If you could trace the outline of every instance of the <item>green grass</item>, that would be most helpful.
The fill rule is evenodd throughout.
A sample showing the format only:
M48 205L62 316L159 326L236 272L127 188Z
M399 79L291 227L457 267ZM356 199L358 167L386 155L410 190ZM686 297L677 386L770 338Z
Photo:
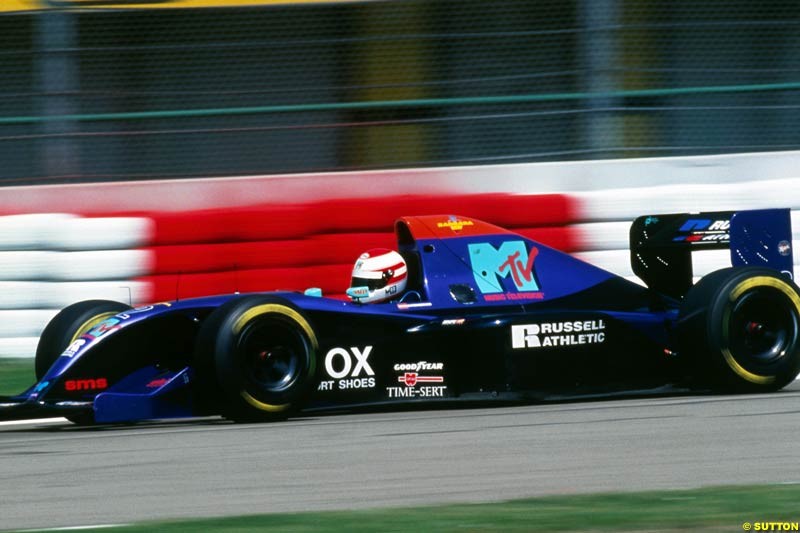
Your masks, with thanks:
M777 485L771 486L730 487L691 490L548 497L487 504L471 504L372 510L268 515L142 523L113 529L124 532L162 531L170 533L203 531L226 532L294 532L299 533L391 531L479 532L610 531L699 531L703 532L744 531L743 523L780 522L796 523L800 518L800 485Z
M30 359L0 359L0 396L5 395L14 395L22 392L34 384L35 379L34 366L34 361L31 357Z

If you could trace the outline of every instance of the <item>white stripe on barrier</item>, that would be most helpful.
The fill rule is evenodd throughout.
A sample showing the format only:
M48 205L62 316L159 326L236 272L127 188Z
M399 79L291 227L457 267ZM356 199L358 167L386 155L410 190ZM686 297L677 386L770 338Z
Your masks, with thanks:
M583 192L577 192L572 195L580 200L582 217L585 221L610 221L631 220L643 214L674 213L783 207L795 209L800 208L800 177L782 180L753 182L749 183L706 185L670 185L654 187L619 189Z
M30 214L6 216L0 217L0 250L42 250L48 248L53 235L71 219L78 218L74 215L55 213L45 213L41 214Z
M0 280L6 281L17 280L33 280L46 279L45 273L48 266L48 259L53 252L41 251L4 251L0 253Z
M794 240L800 239L800 210L792 210L790 214L792 228L793 238Z
M34 358L39 338L37 337L0 338L0 358Z
M40 280L45 281L95 281L121 279L128 279L148 274L153 262L152 254L145 250L130 249L126 250L83 251L69 252L39 251L0 251L0 280L5 281L23 280L28 281Z
M97 281L119 279L130 279L151 273L154 261L153 253L147 250L130 249L124 250L85 251L67 252L56 252L51 264L52 279L68 281Z
M629 231L632 220L631 221L609 222L600 222L576 224L572 226L580 238L579 249L582 251L600 251L607 250L628 249Z
M432 178L447 179L447 189L468 193L491 192L511 192L523 194L542 192L568 192L625 188L634 184L638 187L654 187L665 183L691 185L704 183L729 186L744 182L784 179L797 176L800 165L800 151L734 154L702 156L579 161L569 162L529 163L483 166L442 168L443 174Z
M107 299L135 305L149 301L151 297L151 289L149 283L129 280L116 280L114 281L84 282L47 282L25 281L8 281L0 282L0 309L59 309L78 301L89 299Z
M58 213L41 213L37 214L12 215L0 217L0 250L111 250L128 249L146 245L153 234L153 221L146 217L107 217L85 218L70 214Z
M19 310L0 310L0 338L21 337L38 337L48 322L58 313L58 309L47 310L45 309L23 309Z
M148 217L99 217L97 218L75 218L67 220L58 231L54 231L51 237L47 242L49 249L58 250L95 250L128 249L144 246L150 241L154 231L154 222Z

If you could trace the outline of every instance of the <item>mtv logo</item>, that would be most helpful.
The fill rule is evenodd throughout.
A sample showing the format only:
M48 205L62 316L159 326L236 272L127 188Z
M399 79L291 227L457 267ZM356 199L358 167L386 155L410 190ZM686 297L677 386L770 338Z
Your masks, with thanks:
M468 245L469 255L474 277L480 291L487 294L505 292L501 280L510 276L518 291L538 291L539 287L535 277L535 273L533 267L535 259L538 254L538 249L533 246L529 252L523 241L507 241L502 243L498 250L488 243L473 243Z

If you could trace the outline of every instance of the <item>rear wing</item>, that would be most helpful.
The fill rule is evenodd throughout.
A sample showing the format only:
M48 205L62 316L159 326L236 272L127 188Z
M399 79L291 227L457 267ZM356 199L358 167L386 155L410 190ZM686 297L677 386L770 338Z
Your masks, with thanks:
M650 288L672 297L681 298L692 285L693 276L692 261L692 252L703 250L730 249L731 266L746 265L768 267L793 278L792 235L790 209L765 209L758 210L693 213L641 216L634 221L630 230L630 252L633 272Z

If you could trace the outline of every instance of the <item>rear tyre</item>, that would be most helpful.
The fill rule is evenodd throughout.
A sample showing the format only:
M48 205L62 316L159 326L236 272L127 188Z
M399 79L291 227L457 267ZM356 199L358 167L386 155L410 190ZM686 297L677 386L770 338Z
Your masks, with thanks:
M216 412L229 419L240 422L268 421L286 418L304 405L313 390L316 372L317 338L309 322L302 312L289 302L277 297L256 295L243 297L229 302L212 313L204 323L198 336L195 355L196 379L196 402L200 412L211 413Z
M796 284L772 270L753 267L738 267L716 271L703 278L687 293L679 314L678 330L682 352L690 354L700 377L704 383L719 391L762 392L778 390L794 380L800 371L800 292Z
M132 309L127 305L119 302L106 300L88 300L75 303L63 309L51 319L41 334L37 347L35 358L35 371L37 382L42 379L59 356L76 340L100 322L117 314ZM85 425L93 423L93 415L71 415L65 417L76 424Z

